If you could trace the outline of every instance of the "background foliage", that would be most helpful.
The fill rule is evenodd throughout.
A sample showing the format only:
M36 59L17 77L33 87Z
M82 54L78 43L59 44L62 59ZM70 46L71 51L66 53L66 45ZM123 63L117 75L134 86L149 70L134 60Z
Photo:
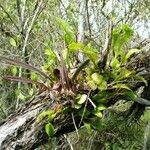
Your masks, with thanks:
M57 85L59 78L53 70L61 68L61 53L63 57L65 65L69 71L68 76L72 77L74 70L79 66L81 58L77 59L79 51L84 55L84 59L90 59L89 66L77 76L79 86L87 81L89 87L94 91L97 87L100 92L93 95L94 103L99 106L99 110L90 107L89 114L85 115L85 126L88 130L82 129L79 130L79 139L76 139L76 133L70 133L62 138L67 140L64 149L72 146L76 149L112 149L116 150L131 149L141 149L144 144L144 134L145 128L149 120L149 112L147 111L138 123L132 123L132 121L126 120L119 114L110 109L103 112L108 106L105 106L106 92L109 100L109 90L114 90L113 93L124 93L130 100L135 98L136 94L129 88L128 83L124 83L125 80L143 82L147 84L145 80L134 71L122 66L128 62L133 56L142 51L142 49L137 47L139 42L149 38L150 30L149 14L150 10L150 2L147 0L135 0L129 1L119 0L79 0L75 1L53 0L38 0L34 1L18 0L0 0L0 31L1 35L0 44L0 55L15 60L27 63L41 70L53 80L55 85ZM51 81L39 74L39 72L29 68L25 69L10 63L1 63L0 70L0 119L2 121L16 109L36 94L43 90L37 82L43 83L47 87L52 85ZM113 23L112 44L110 54L109 63L103 72L100 75L97 64L99 57L99 53L101 54L105 47L106 39L106 34L108 30L108 25L111 20ZM92 114L103 119L102 123L98 131L94 131L93 128L86 119ZM35 84L26 82L15 82L3 79L4 76L16 76L30 78ZM85 104L85 93L79 92L76 98L76 102L74 107L83 110L83 104ZM58 139L53 139L53 148L48 144L41 147L41 149L55 148L61 145ZM117 106L116 111L124 112L125 106L121 101ZM102 114L108 116L102 118ZM99 99L103 100L99 104ZM86 72L86 78L83 77ZM103 96L99 95L104 92ZM79 110L79 115L82 114ZM110 93L110 99L112 98Z

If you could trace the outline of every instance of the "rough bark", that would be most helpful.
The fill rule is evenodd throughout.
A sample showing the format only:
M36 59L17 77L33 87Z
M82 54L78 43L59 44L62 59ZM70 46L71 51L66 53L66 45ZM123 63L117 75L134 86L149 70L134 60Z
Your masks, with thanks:
M3 150L21 150L19 149L26 150L32 150L45 143L48 141L48 137L45 132L44 130L44 121L42 121L43 123L37 123L37 117L39 113L45 110L52 109L56 108L56 101L51 99L50 94L46 93L42 93L44 94L35 97L29 102L12 115L8 118L6 122L0 126L0 149ZM71 114L67 113L63 114L64 113L59 113L55 118L53 122L54 127L55 127L55 136L64 135L62 134L70 132L74 130L75 130L72 119ZM65 103L63 107L68 103L64 102ZM76 117L76 121L78 120Z

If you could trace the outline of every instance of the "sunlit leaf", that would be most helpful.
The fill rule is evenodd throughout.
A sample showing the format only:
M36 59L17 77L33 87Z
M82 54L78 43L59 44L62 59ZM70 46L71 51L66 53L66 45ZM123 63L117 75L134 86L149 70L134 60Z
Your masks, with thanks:
M16 75L18 71L17 72L17 67L13 66L12 65L11 71L14 76Z
M97 73L93 73L91 76L91 77L95 83L95 84L99 85L100 84L104 81L103 76Z
M98 105L97 108L97 110L100 111L105 110L107 108L105 106L101 104L102 105Z
M15 39L11 38L10 39L10 43L13 47L17 47L17 43L16 43Z
M68 48L71 50L77 51L77 50L85 48L83 47L85 46L81 43L73 43L69 44Z
M87 83L90 87L92 90L96 90L97 86L93 80L88 81Z
M92 62L96 65L96 64L98 60L98 51L95 49L89 44L83 48L82 51L83 53L89 57Z
M98 86L98 89L101 90L106 90L107 88L107 83L104 79Z
M94 115L100 118L104 117L103 116L102 112L101 112L98 110L97 110L93 112Z
M127 42L133 35L133 29L131 29L127 24L123 24L125 25L122 25L122 29L124 32L124 41Z
M39 80L38 79L38 76L35 72L31 72L31 79L35 81Z
M68 45L73 42L72 36L71 35L66 33L65 36L65 41L67 45Z
M116 60L118 59L114 57L111 62L111 64L112 68L116 68L120 67L120 64L118 60Z
M129 41L133 34L133 31L128 25L124 24L120 26L113 30L113 44L115 56L116 58L119 54L121 49L123 48L124 44L125 44Z
M132 90L125 84L117 84L111 87L114 89L123 89Z
M52 137L54 134L54 126L50 123L49 123L45 125L45 131L49 137Z
M41 122L45 117L48 121L52 121L56 115L56 112L53 110L46 110L48 111L44 111L39 114L37 118L37 121L38 123ZM48 118L46 118L46 117L47 117Z
M81 95L81 96L77 103L79 104L83 104L86 100L87 99L87 95L85 94Z
M74 107L76 109L80 109L82 105L79 104L75 104Z
M87 130L89 134L93 132L92 131L91 124L89 123L84 122L84 126Z
M142 50L136 49L133 49L129 50L129 51L126 55L126 59L129 59L134 53L138 53Z
M29 91L29 95L31 95L31 97L34 93L34 92L33 88L31 88L27 91Z
M126 57L125 59L126 55L126 54L124 50L120 50L119 52L119 56L117 57L120 57L120 64L125 63L126 63Z
M61 29L67 33L69 34L73 33L73 31L71 27L67 21L58 17L54 17L54 18L57 23L57 24L60 28Z
M80 51L88 57L94 64L95 66L96 64L96 63L98 60L98 51L91 46L90 44L85 46L83 45L85 44L79 43L71 43L68 47L70 50L75 52L79 50Z
M115 79L115 80L119 80L118 81L123 79L131 77L132 74L134 74L134 71L130 71L126 69L122 68L120 70L120 74L117 75Z
M45 49L45 54L47 55L52 59L56 57L56 55L50 48L46 48L48 49Z
M85 46L83 45L85 44L79 43L71 43L68 47L70 50L75 52L75 51L79 50L88 57L89 57L91 61L92 61L95 65L98 59L98 51L92 47L91 46L90 44L89 44Z

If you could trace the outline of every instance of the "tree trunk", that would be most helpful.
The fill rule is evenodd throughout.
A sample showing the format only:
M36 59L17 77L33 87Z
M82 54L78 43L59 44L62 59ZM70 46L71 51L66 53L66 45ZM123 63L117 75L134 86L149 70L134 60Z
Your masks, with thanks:
M49 109L54 109L58 103L51 99L51 95L45 92L38 96L33 98L31 101L26 104L16 112L7 119L7 121L0 126L0 149L3 150L32 150L45 143L48 141L48 137L44 130L44 126L45 122L39 123L38 124L36 120L39 113ZM72 119L71 114L67 113L63 114L64 113L59 113L55 118L53 122L54 128L55 126L55 132L54 136L57 137L64 134L75 130L75 128ZM62 107L65 107L69 102L66 101ZM78 122L78 120L75 116L76 121Z

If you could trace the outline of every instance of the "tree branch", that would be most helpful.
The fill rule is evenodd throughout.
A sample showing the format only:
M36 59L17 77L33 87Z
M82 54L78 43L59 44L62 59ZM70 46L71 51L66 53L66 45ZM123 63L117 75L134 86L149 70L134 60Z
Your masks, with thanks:
M50 109L55 109L56 107L56 103L52 98L54 93L50 92L50 94L48 93L44 93L34 98L23 107L19 109L18 110L15 114L10 116L6 122L0 126L0 149L3 150L13 150L20 149L24 150L29 149L27 150L32 150L45 143L48 142L48 137L45 132L44 130L44 126L46 122L43 119L41 123L37 123L36 119L39 113ZM55 135L53 136L57 137L64 134L75 130L74 124L72 120L72 116L71 113L59 113L55 118L53 122L53 123L55 130ZM63 108L69 103L66 98L65 102L61 104ZM79 124L79 119L77 119L74 115L77 124L78 122ZM61 101L63 100L58 99Z

